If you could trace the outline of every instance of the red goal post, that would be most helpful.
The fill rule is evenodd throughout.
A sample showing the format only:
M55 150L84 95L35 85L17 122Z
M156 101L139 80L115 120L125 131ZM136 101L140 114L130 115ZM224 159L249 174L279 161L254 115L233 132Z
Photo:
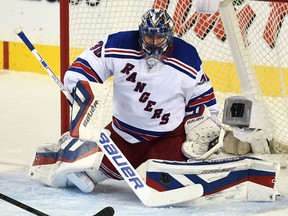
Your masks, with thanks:
M258 121L265 126L273 135L273 146L276 153L288 152L288 20L288 0L234 0L230 7L223 8L213 14L201 14L195 11L192 0L147 0L143 1L133 0L69 0L60 0L61 52L61 78L72 61L85 49L92 46L106 35L117 31L137 29L139 24L141 15L151 7L166 9L173 18L176 25L176 34L196 46L203 61L203 69L209 76L216 92L216 96L222 111L224 105L225 98L234 95L248 95L258 101L265 114ZM69 108L63 96L61 108L61 133L69 130ZM111 119L110 108L103 126ZM222 112L218 118L222 119Z

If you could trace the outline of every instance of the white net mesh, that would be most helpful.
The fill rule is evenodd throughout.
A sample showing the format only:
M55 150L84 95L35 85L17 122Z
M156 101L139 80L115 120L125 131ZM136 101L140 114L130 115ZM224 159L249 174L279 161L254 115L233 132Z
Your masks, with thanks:
M283 2L239 0L234 1L234 9L238 20L237 24L240 28L240 32L237 36L238 41L244 40L245 55L243 59L252 69L243 80L239 80L229 44L225 32L221 16L219 11L214 14L200 14L195 11L192 0L88 0L84 1L71 1L69 9L70 23L70 60L73 61L83 49L88 48L108 34L119 31L137 29L142 15L151 7L167 9L169 13L173 18L176 24L176 34L188 42L196 46L203 61L204 70L209 76L216 92L216 97L223 111L224 101L228 96L244 94L250 94L259 101L268 112L269 127L273 128L274 148L277 153L288 152L288 107L287 102L288 70L288 3ZM102 124L107 124L111 119L111 112L108 111L106 121ZM249 81L251 89L245 87ZM110 81L110 87L112 95L112 86ZM221 112L219 119L223 118Z

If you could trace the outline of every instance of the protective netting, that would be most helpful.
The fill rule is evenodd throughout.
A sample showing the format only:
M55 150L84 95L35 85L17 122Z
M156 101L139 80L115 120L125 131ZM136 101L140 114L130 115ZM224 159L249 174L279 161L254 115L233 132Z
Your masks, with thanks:
M70 60L72 61L80 54L83 49L91 47L99 40L108 34L119 31L137 29L140 22L140 18L150 7L166 9L173 18L176 24L176 34L188 42L196 46L203 61L204 70L209 76L216 92L216 96L222 111L225 98L234 95L240 95L244 92L251 94L264 106L273 132L274 148L277 153L288 152L288 107L287 103L288 69L288 3L281 2L263 1L237 0L233 3L240 30L240 34L237 35L238 41L243 40L245 51L244 62L252 67L252 72L247 75L247 82L253 81L249 89L242 89L246 81L239 81L233 57L223 25L222 19L219 10L214 14L201 14L196 12L192 0L88 0L84 1L71 1L69 9L70 23ZM103 125L111 120L111 107L107 105L107 117ZM110 87L112 95L112 86L109 82ZM220 121L223 113L220 113Z

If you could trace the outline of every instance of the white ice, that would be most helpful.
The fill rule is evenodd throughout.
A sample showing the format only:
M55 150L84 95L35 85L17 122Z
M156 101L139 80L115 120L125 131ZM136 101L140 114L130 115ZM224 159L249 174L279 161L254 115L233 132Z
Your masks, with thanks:
M226 216L231 215L236 216L257 215L266 216L271 215L275 216L288 214L288 190L287 186L288 174L288 169L282 169L280 175L280 191L284 196L279 198L273 202L244 202L232 203L228 202L219 204L187 207L176 207L154 208L145 207L128 187L124 181L106 181L97 185L94 191L90 194L84 194L75 188L65 189L59 189L47 187L29 179L27 175L29 165L33 157L34 149L41 144L56 142L60 135L60 103L58 87L48 75L42 75L33 73L17 72L1 70L0 75L0 174L0 193L4 194L49 215L61 216L70 215L68 216L79 215L84 216L93 215L105 207L110 205L114 208L116 216L148 216L173 216L177 215L185 216L189 216L193 215L198 216ZM0 199L0 216L29 215L33 215L31 213Z

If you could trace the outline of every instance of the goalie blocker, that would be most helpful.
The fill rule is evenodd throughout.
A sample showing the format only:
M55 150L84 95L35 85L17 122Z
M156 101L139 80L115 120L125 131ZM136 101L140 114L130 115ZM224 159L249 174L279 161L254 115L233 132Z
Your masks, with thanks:
M264 106L261 102L255 101L243 96L233 96L229 97L225 100L222 123L229 125L232 129L233 135L226 139L224 139L224 149L227 153L238 154L247 154L251 151L256 154L270 154L269 145L273 138L273 135L271 129L271 124L268 119L266 113Z

